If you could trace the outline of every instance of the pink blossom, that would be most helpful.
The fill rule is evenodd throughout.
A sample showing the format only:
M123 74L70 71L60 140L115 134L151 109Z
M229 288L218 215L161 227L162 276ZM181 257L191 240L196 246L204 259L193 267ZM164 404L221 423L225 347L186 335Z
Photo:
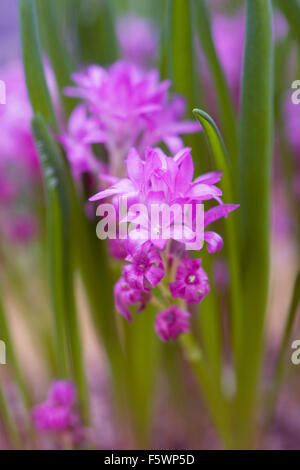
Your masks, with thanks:
M294 151L297 155L299 162L300 167L300 136L299 132L300 124L300 104L296 104L292 101L292 97L290 93L289 93L286 98L284 106L285 122L285 128L288 139Z
M295 161L296 173L293 182L294 190L297 198L300 202L300 139L299 135L300 121L300 105L293 103L290 93L286 99L284 110L285 118L285 129L287 137L293 150L295 154Z
M14 212L8 213L6 212L2 219L2 227L2 231L8 240L13 243L20 244L26 244L33 240L36 235L38 231L38 223L37 219L35 215L30 213L23 213L15 214Z
M170 283L169 287L173 298L183 298L189 303L199 303L210 291L209 283L207 275L201 266L201 259L193 259L183 258L177 269L175 282Z
M53 383L51 387L49 392L48 399L51 403L63 406L70 407L74 405L76 398L76 392L73 383L63 380L58 380Z
M105 136L100 130L96 119L92 117L88 117L86 108L82 105L78 105L73 112L68 123L68 133L63 133L60 137L60 141L65 148L71 167L72 168L76 179L84 172L92 171L95 173L100 172L101 166L94 155L91 148L91 143L101 143L105 141Z
M157 334L163 341L167 342L171 340L175 340L180 334L189 332L189 319L190 315L188 312L181 310L177 305L173 305L167 309L161 312L156 316L155 323L155 330Z
M145 309L146 304L149 299L149 294L146 294L140 289L135 288L131 286L125 276L119 279L115 285L114 288L115 305L117 310L123 317L129 321L132 321L132 317L128 306L139 305L138 314Z
M0 151L0 227L1 235L7 238L11 243L28 243L35 237L38 231L38 221L34 206L37 193L41 188L40 168L39 160L32 136L30 123L32 116L31 106L27 94L24 74L21 60L16 60L0 67L0 77L6 84L6 104L0 104L0 138L1 142ZM54 77L46 63L47 80L55 100Z
M123 260L125 259L127 255L126 240L121 240L119 238L115 239L110 239L108 240L109 246L109 252L111 256L118 260Z
M37 430L46 432L49 431L66 431L72 426L74 421L74 417L73 413L70 409L63 406L56 406L50 403L43 403L45 404L38 405L33 409L32 416Z
M40 431L47 432L51 431L60 432L64 432L68 431L73 432L80 427L80 422L78 414L74 411L74 407L76 396L74 385L70 382L60 380L53 383L48 394L47 400L43 403L35 406L32 411L32 418L36 427Z
M27 94L24 75L21 61L15 61L8 64L1 68L0 75L6 86L6 105L0 105L0 118L1 122L0 131L0 138L1 142L0 153L0 162L10 162L11 165L15 164L22 169L30 180L37 175L39 168L38 158L31 133L30 124L32 112Z
M232 16L219 14L214 15L212 25L214 41L219 58L234 97L237 103L239 95L241 78L245 27L244 12L239 12Z
M148 241L136 248L127 256L126 261L132 263L127 265L123 268L123 272L130 286L137 289L148 292L150 291L149 286L153 288L161 281L165 274L165 272L160 253L150 241Z
M179 135L199 131L200 125L194 122L181 120L184 114L184 102L181 97L170 100L168 95L169 81L159 82L159 74L157 70L151 70L146 72L132 63L118 61L107 70L97 65L91 65L87 70L73 74L73 79L78 87L67 87L66 94L82 99L88 111L88 115L84 117L83 111L78 119L79 111L75 110L69 126L68 135L63 135L63 140L70 163L76 167L75 173L80 173L84 167L81 149L88 147L87 155L88 165L91 159L91 144L102 142L108 155L111 175L116 176L123 174L123 162L130 148L135 146L143 153L147 147L163 141L172 151L177 151L184 145ZM83 120L93 118L93 126L96 122L94 130L90 132L90 122L85 125ZM73 155L80 152L80 157ZM80 121L79 132L77 122ZM71 149L67 142L72 144Z
M144 66L151 64L156 58L158 50L158 32L155 27L156 26L146 18L131 15L129 16L125 16L119 19L117 26L117 35L120 46L123 59Z
M131 149L126 160L126 165L128 178L114 179L114 183L108 188L91 197L91 201L101 200L111 196L127 199L130 204L128 214L121 222L136 222L140 227L138 235L146 240L150 239L158 248L163 249L166 243L165 233L170 233L170 237L182 243L186 244L189 236L192 232L192 227L187 224L182 223L178 225L174 213L171 221L166 222L170 227L159 226L159 233L153 231L153 227L149 227L149 213L153 204L159 205L166 204L173 206L177 204L177 208L181 213L183 205L188 203L194 207L204 201L216 199L219 205L207 211L204 216L204 223L205 227L221 217L226 217L228 213L236 209L239 205L229 204L223 204L221 200L222 192L215 184L221 180L221 172L213 172L200 176L193 181L194 168L190 148L183 149L173 157L168 157L159 149L147 148L144 161L135 149ZM208 252L213 253L222 248L223 242L220 236L212 232L204 232L204 238L207 243ZM149 209L147 213L136 215L136 211L131 209L133 203L142 203ZM134 236L134 230L130 235ZM169 232L164 230L170 228Z
M221 13L215 13L212 17L212 30L213 38L217 53L226 77L235 102L238 106L240 91L242 74L243 56L245 37L245 13L243 8L235 13L230 15ZM278 41L285 37L288 30L288 27L285 18L276 10L273 19L273 35L274 41ZM207 75L206 79L209 79Z

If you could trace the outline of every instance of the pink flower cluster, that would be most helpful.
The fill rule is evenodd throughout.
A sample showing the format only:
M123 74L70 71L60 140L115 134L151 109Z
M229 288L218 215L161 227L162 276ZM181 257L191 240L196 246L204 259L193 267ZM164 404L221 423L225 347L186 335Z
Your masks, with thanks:
M39 186L39 166L37 154L31 134L30 123L32 115L31 109L27 95L24 76L21 62L17 61L0 68L0 79L5 82L6 96L6 104L0 104L0 138L1 142L0 153L0 231L4 237L13 242L20 243L30 241L36 233L38 224L32 209L35 189Z
M155 27L147 18L139 17L135 15L128 15L120 18L117 25L117 35L120 46L122 56L124 60L143 66L147 66L153 62L157 56L158 48L158 32Z
M245 12L239 9L236 13L231 15L219 13L215 13L212 18L212 34L217 53L226 77L235 103L239 104L241 82L242 74L243 56L245 33ZM276 11L273 18L273 33L274 41L279 41L285 37L288 31L287 23L283 15ZM207 85L209 86L210 81L206 67L204 67L204 72L206 76ZM203 56L204 55L200 54L200 61L204 66ZM215 94L213 90L210 91Z
M300 202L300 139L299 135L300 119L300 104L295 104L292 100L290 94L286 98L284 113L285 113L285 129L287 137L292 148L295 154L295 162L296 172L293 183L296 196Z
M134 147L130 151L126 160L127 178L114 178L114 183L108 188L96 194L90 200L95 201L113 197L113 204L119 208L125 198L129 205L128 217L123 221L133 223L137 215L137 228L139 235L144 234L141 238L131 236L135 231L130 232L129 237L123 240L123 246L127 254L126 260L128 263L122 268L122 276L117 283L114 290L116 308L118 312L131 322L132 318L129 306L138 305L138 313L142 311L148 302L158 300L153 292L156 287L162 292L163 300L170 307L158 314L155 324L156 333L165 341L176 338L179 334L188 330L189 314L175 303L170 305L170 298L179 303L184 301L188 304L199 303L209 292L209 283L208 278L201 264L201 259L190 259L185 251L186 241L184 234L183 225L179 227L175 220L171 219L171 228L169 238L154 236L152 229L148 230L141 214L130 216L130 210L139 203L151 210L154 204L168 204L183 209L187 203L194 207L208 200L219 203L204 213L204 228L221 217L225 217L239 206L232 204L223 204L221 197L223 192L215 185L221 180L221 172L208 173L193 179L194 167L190 149L185 147L173 157L168 157L159 148L148 148L143 159ZM214 253L222 248L224 242L218 233L203 230L208 252Z
M80 426L79 416L74 409L76 398L75 386L70 382L60 380L53 383L49 391L47 399L44 403L35 406L32 411L32 416L36 429L43 432L72 432L77 431Z
M82 103L75 109L69 122L68 131L59 137L64 146L75 177L80 176L82 172L90 171L95 174L103 170L103 162L108 160L108 171L112 176L123 176L124 160L131 147L136 147L142 154L148 146L153 146L163 141L173 154L182 148L183 143L179 135L198 131L200 126L196 122L182 121L185 107L184 101L180 96L169 100L168 89L171 83L167 80L160 82L158 70L145 71L137 65L127 61L118 61L108 69L92 64L88 69L73 75L73 80L77 86L66 88L66 94L81 99ZM95 146L98 146L98 156L94 152Z

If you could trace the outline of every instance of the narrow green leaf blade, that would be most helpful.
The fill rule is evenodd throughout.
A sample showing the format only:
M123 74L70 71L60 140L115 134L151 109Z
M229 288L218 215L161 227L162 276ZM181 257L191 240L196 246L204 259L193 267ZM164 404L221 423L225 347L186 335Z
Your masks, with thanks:
M58 7L52 1L36 0L36 1L41 34L44 41L46 50L49 56L53 70L55 75L59 93L67 114L71 112L74 106L75 101L64 96L63 91L64 87L71 83L71 74L74 70L75 67L71 56L65 45L65 40L62 35L62 30L58 15Z
M188 112L190 112L197 101L196 97L195 64L194 42L193 31L192 8L192 4L191 0L168 0L167 10L168 20L168 33L166 38L167 44L167 69L169 76L172 80L173 86L177 93L181 93L186 98L187 102Z
M241 255L243 279L242 284L244 303L243 314L245 325L243 347L243 355L239 374L238 397L239 405L237 413L240 424L244 427L239 434L241 438L250 439L254 420L254 411L257 395L257 388L260 368L268 294L270 259L270 207L272 155L273 107L273 56L271 0L247 0L246 27L246 38L244 54L241 118L239 136L241 224Z
M42 54L39 35L36 9L34 0L19 0L19 14L22 45L23 62L28 92L32 107L35 112L40 112L51 126L57 130L57 125L54 111L47 85L44 71Z

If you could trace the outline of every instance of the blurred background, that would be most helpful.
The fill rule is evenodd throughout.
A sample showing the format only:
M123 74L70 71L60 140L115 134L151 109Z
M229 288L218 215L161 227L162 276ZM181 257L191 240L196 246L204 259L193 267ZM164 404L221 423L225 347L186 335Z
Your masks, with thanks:
M12 335L21 372L31 391L31 404L42 402L55 375L53 339L50 333L52 320L47 279L46 216L41 170L34 145L30 140L30 120L32 116L21 66L21 50L17 0L0 0L0 79L5 81L7 86L7 103L0 108L0 278L6 312ZM273 38L275 54L274 112L275 126L273 151L272 190L271 273L266 338L264 344L264 379L262 390L268 382L282 336L299 262L300 146L300 106L291 104L292 82L299 79L299 47L298 40L277 2L274 3ZM179 449L216 449L222 447L195 381L174 344L161 354L154 387L152 383L152 448ZM92 421L88 437L96 448L131 448L136 446L129 426L120 423L113 399L111 379L105 352L99 343L88 309L86 297L80 277L76 276L76 294L85 354L84 360L89 386ZM164 59L162 47L167 28L164 14L166 6L164 0L111 0L114 11L114 34L123 58L139 61L145 67L160 67ZM245 27L245 1L209 0L207 4L211 16L213 41L229 87L236 119L239 115ZM300 366L293 366L290 360L292 351L289 346L285 363L286 369L285 380L274 418L265 431L259 426L257 447L271 449L300 449ZM97 20L98 0L76 0L76 9L71 0L64 0L60 20L66 45L78 68L97 61L100 56L91 32ZM187 118L192 119L192 107L201 107L213 117L223 132L224 124L219 112L218 97L201 41L195 38L195 67L201 80L198 102L190 104L188 96ZM0 366L0 387L4 389L20 429L24 428L28 447L31 439L24 424L26 412L20 404L10 363ZM215 257L213 269L214 282L225 331L228 314L228 277L226 260L222 254ZM196 144L202 153L205 170L210 171L210 162L204 137L200 135ZM45 448L57 448L56 440L46 435L35 446ZM0 450L9 447L9 442L0 417ZM53 97L59 93L49 65L47 81ZM300 326L298 318L295 323L290 343L300 337ZM80 24L80 37L74 38L75 22ZM224 380L231 384L230 370ZM171 91L184 93L184 89Z

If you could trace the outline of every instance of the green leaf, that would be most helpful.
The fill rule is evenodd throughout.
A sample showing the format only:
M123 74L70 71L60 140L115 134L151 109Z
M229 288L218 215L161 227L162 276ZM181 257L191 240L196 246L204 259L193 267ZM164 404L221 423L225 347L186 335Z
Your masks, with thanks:
M296 39L298 43L298 52L300 55L300 31L299 27L300 21L300 5L298 0L288 0L290 1L282 0L276 0L275 4L277 4L280 9L285 16L289 24L292 33Z
M70 114L74 106L75 101L63 95L63 90L66 85L70 84L71 78L71 74L74 70L74 64L69 52L66 47L65 43L65 39L62 34L61 24L58 17L59 12L57 5L51 1L35 0L37 7L39 21L41 26L40 29L43 40L44 38L45 47L50 59L53 71L54 71L59 92L67 114Z
M89 0L88 2L80 0L75 0L75 4L78 14L78 28L79 46L81 50L82 60L87 63L97 63L103 66L112 63L117 59L118 51L115 28L114 8L112 0Z
M65 171L64 161L58 146L49 132L45 121L41 115L37 114L32 121L32 129L42 165L44 178L47 204L47 230L50 276L51 293L56 329L56 356L57 366L61 377L66 377L71 367L76 382L83 418L88 421L88 399L87 388L84 374L83 355L74 295L73 277L74 263L72 249L72 227L70 193L68 182Z
M201 44L211 71L215 86L217 95L225 141L228 148L234 174L237 175L238 169L238 148L237 133L235 117L235 113L228 85L214 45L209 14L206 5L205 0L194 0L196 16L197 29Z
M22 46L23 62L28 92L32 107L35 112L40 112L51 126L57 131L57 125L54 111L47 85L44 71L42 53L40 44L40 40L37 21L37 14L34 0L19 0L19 14Z
M244 55L241 118L239 134L240 178L240 190L241 252L242 288L244 303L243 307L244 329L243 352L238 381L238 406L237 415L242 429L238 430L240 438L248 440L252 438L257 390L261 360L268 295L270 259L270 211L272 152L273 108L273 58L271 2L267 0L247 0L246 41Z
M197 101L195 66L196 62L195 58L193 30L192 9L192 4L191 0L168 0L167 10L168 20L168 28L166 40L167 42L167 68L168 74L172 81L173 86L177 93L184 95L187 101L187 109L189 114Z

